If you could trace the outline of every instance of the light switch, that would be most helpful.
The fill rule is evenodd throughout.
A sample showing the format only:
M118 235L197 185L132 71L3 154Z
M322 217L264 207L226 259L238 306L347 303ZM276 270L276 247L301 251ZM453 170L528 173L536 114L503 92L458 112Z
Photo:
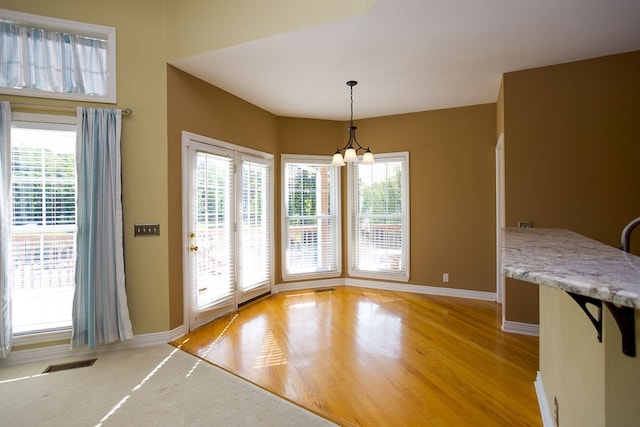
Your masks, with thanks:
M160 236L160 224L134 224L134 236L138 237L151 236Z

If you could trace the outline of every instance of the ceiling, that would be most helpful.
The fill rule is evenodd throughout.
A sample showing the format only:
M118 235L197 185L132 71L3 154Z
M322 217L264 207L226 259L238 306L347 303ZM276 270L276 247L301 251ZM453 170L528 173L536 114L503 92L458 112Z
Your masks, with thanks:
M640 0L378 0L369 12L358 16L240 44L172 62L178 68L279 116L336 120L348 120L350 112L348 80L356 80L360 83L353 88L354 119L382 116L496 102L503 73L640 49Z

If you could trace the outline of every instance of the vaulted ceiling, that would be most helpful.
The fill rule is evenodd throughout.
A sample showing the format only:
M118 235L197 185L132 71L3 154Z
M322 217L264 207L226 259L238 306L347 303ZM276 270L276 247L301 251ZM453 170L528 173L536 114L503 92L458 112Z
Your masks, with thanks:
M368 13L357 16L276 35L172 61L172 65L279 116L342 120L349 119L349 90L345 81L356 80L360 83L354 87L354 119L496 102L502 73L640 49L640 1L634 0L378 0Z

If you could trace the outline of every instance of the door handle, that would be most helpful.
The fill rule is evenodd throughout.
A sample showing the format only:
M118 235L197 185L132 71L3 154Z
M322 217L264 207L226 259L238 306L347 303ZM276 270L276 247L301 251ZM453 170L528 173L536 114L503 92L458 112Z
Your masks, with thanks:
M197 252L198 250L198 246L192 245L189 246L189 251L192 252Z

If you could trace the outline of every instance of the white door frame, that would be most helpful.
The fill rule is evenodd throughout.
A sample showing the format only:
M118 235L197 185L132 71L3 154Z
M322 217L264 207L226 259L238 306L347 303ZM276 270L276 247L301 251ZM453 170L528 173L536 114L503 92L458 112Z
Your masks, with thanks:
M235 151L242 154L247 154L267 159L271 162L270 173L270 185L269 192L271 225L270 223L270 247L274 248L273 229L274 224L273 211L273 193L274 185L273 180L274 176L272 154L240 146L193 133L186 131L182 131L181 163L182 187L182 240L183 284L183 325L189 332L190 328L191 298L191 291L188 285L190 283L189 272L189 247L190 243L189 234L190 230L189 217L189 195L188 190L190 175L189 177L188 150L192 142L203 143L211 146L225 149ZM271 277L269 288L272 293L275 291L275 281L273 275L274 271L274 260L272 256L270 265ZM234 295L235 302L234 307L237 309L238 302L242 302Z
M495 150L496 186L496 290L497 302L502 304L502 319L504 324L505 313L504 304L505 295L504 280L501 269L502 231L505 225L505 177L504 136L502 132L498 139Z

